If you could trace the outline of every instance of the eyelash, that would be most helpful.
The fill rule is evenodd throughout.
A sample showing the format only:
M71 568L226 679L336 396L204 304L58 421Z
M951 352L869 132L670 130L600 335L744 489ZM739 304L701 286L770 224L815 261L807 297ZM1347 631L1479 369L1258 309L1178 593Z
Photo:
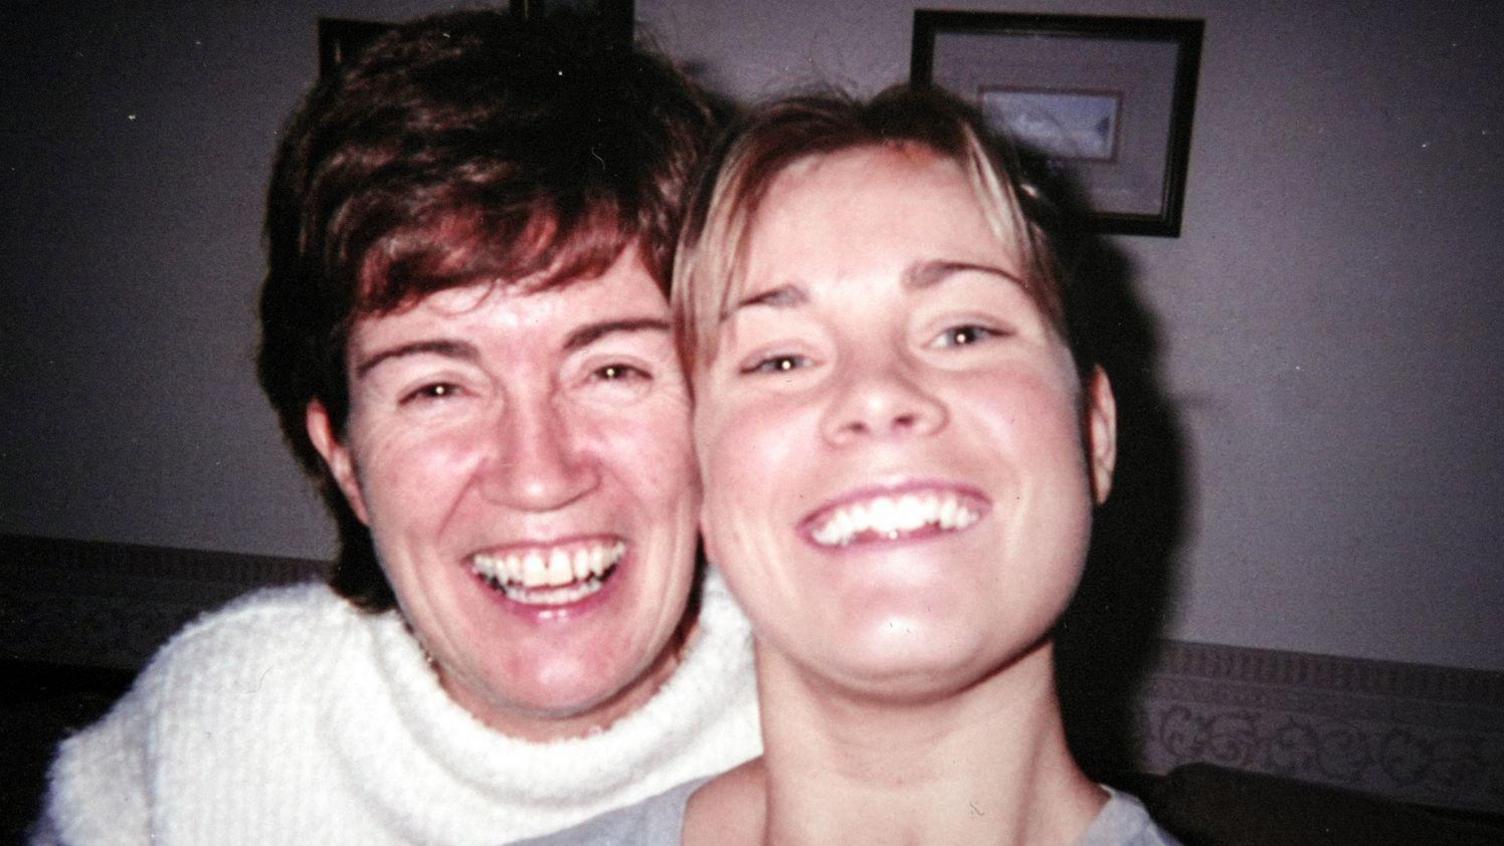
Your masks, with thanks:
M434 382L422 386L410 392L401 398L400 404L405 405L416 402L435 402L450 399L462 393L463 389L454 383L446 382Z
M591 371L591 377L599 381L610 382L649 380L653 377L643 368L623 362L613 362L596 368Z
M797 354L777 354L760 359L742 368L741 372L748 375L757 374L769 374L786 373L795 369L801 369L810 365L811 361L808 357Z
M953 348L974 345L983 341L1004 336L1006 333L997 329L977 324L964 324L946 328L940 333L935 340L936 345L943 348ZM977 336L965 341L956 340L955 336L963 332L973 333Z

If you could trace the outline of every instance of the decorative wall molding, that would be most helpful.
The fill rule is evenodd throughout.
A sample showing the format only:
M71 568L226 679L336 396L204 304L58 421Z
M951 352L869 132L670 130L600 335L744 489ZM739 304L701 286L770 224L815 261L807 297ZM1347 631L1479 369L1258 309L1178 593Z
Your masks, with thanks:
M1159 774L1186 763L1203 762L1338 786L1417 803L1504 814L1504 673L1477 671L1166 640L1133 706L1139 768ZM324 577L327 563L297 559L0 535L0 658L58 664L133 669L140 667L166 638L191 618L255 587Z
M1162 773L1182 764L1200 761L1358 790L1417 803L1499 813L1504 811L1504 673L1489 672L1184 642L1167 642L1136 703L1137 748L1143 769Z

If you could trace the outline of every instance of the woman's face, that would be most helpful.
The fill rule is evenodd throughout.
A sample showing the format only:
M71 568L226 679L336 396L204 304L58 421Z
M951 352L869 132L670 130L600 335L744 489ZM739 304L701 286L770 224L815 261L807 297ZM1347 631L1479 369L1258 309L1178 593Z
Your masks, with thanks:
M784 661L805 674L852 689L918 694L970 684L1041 645L1078 582L1086 553L1094 492L1105 497L1113 459L1114 409L1104 375L1094 374L1084 396L1067 346L1020 283L1019 258L993 235L958 165L917 149L867 148L803 160L776 178L754 224L743 282L720 329L717 354L696 372L695 433L705 490L702 525L711 559L720 565L756 626L763 660Z
M350 344L351 409L345 439L336 438L321 407L310 407L309 429L356 513L370 527L378 556L403 611L452 697L484 722L511 735L539 739L580 734L640 707L673 668L673 643L693 577L699 487L690 448L688 394L669 335L667 303L631 248L604 275L538 293L516 293L484 284L433 293L408 310L357 321Z

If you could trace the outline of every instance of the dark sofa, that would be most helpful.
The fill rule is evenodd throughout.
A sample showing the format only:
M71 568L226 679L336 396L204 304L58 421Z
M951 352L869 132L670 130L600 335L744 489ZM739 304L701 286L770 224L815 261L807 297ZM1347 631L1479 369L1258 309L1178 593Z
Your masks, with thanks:
M1417 806L1299 781L1197 763L1180 766L1166 775L1126 774L1110 780L1141 797L1158 820L1190 846L1311 846L1410 844L1504 845L1504 817ZM0 843L21 842L26 827L36 816L44 786L45 770L58 739L102 716L131 682L131 672L125 670L63 666L0 660L3 682L0 706Z

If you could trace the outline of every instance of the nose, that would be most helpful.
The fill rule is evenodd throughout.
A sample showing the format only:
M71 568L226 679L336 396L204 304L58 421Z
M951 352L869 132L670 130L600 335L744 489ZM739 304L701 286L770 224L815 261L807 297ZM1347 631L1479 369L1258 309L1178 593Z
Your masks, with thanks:
M824 435L831 443L842 444L864 438L890 438L931 435L945 426L948 417L945 405L922 384L918 376L897 357L890 354L863 366L847 368L847 373L838 375L837 395L828 407L823 424Z
M600 484L600 470L592 455L582 448L578 435L566 412L555 407L550 398L537 397L527 401L509 404L494 425L496 444L481 472L480 486L484 497L517 510L540 512L556 510L584 497Z

